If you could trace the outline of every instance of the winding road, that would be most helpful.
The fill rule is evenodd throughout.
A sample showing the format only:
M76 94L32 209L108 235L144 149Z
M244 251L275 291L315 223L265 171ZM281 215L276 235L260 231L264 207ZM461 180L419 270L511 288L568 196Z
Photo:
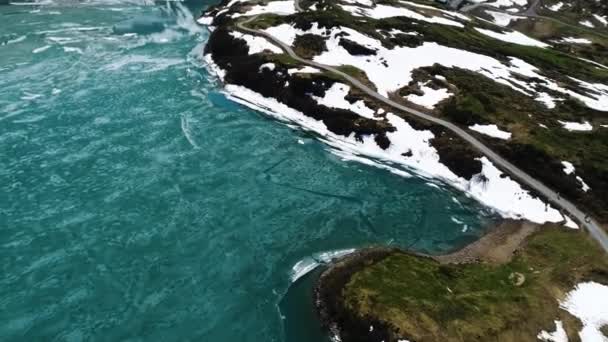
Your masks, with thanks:
M503 158L463 129L450 122L398 103L381 95L355 78L333 67L302 58L295 53L291 47L269 33L259 30L249 28L245 25L257 19L257 15L236 23L240 30L268 39L277 45L292 58L303 64L321 69L338 75L369 96L374 98L397 110L444 127L466 141L483 154L499 168L544 196L553 204L564 211L571 217L586 228L590 234L608 254L608 235L597 222L582 211L569 201L560 197L558 193ZM296 11L302 11L298 0L294 0Z

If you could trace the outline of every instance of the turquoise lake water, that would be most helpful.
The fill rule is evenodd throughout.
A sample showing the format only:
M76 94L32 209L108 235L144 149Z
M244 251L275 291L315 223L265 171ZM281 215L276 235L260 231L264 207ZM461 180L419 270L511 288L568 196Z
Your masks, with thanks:
M310 300L314 272L292 284L294 264L317 253L388 243L434 254L460 246L480 235L493 216L475 202L443 186L433 186L420 177L405 178L369 166L340 160L312 137L227 100L199 60L208 32L194 23L191 16L209 3L186 6L111 0L55 3L44 6L0 6L0 310L0 341L322 341Z

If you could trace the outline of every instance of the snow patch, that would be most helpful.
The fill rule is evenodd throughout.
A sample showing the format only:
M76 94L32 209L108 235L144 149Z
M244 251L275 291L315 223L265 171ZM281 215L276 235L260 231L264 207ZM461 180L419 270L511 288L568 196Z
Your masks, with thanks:
M197 22L198 23L202 25L208 26L212 24L214 19L213 17L203 16L196 20Z
M236 31L231 31L230 34L232 37L246 41L249 49L249 55L259 53L265 51L269 51L273 53L278 53L276 54L282 53L282 50L277 46L268 41L267 39L260 37L248 34L244 34L240 32Z
M540 47L544 48L549 46L549 45L535 39L529 37L517 31L513 31L505 32L501 33L490 30L478 28L474 28L479 32L490 37L506 42L522 45Z
M500 177L504 174L492 164L486 157L479 158L482 163L482 173L470 181L468 192L479 201L499 211L505 217L516 219L525 218L533 222L539 223L544 222L559 222L563 221L562 215L557 211L537 198L533 197L528 191L522 189L520 185L508 177Z
M552 109L556 107L556 100L558 100L554 98L549 94L545 92L541 92L537 94L536 100L544 104L547 108Z
M601 16L597 14L593 14L594 18L598 21L605 26L607 26L608 24L608 20L607 16Z
M420 46L412 48L399 46L392 49L385 48L381 42L352 29L344 27L334 27L330 29L320 29L317 23L313 23L312 28L306 32L287 24L283 24L264 30L290 46L298 35L309 33L321 35L326 38L327 50L314 58L315 62L332 66L351 65L363 70L369 79L376 87L379 93L384 96L405 86L412 81L412 72L418 68L430 66L437 63L450 68L461 68L476 72L497 82L510 87L551 107L554 101L543 88L571 96L583 102L590 108L601 111L608 111L608 85L596 83L589 83L570 77L578 83L581 89L576 91L562 86L556 82L542 75L538 69L522 60L512 57L505 64L491 57L463 50L448 47L432 42L425 42ZM339 44L342 37L355 41L361 45L376 51L376 55L366 56L353 56ZM515 73L526 76L530 81L515 77ZM536 99L537 94L543 95Z
M294 68L288 69L288 74L293 75L291 74L300 73L316 73L320 72L320 70L316 68L308 66L304 66L306 67L298 68Z
M575 172L575 168L573 164L569 162L566 161L562 161L563 169L563 170L566 175L570 175L574 173ZM584 181L580 176L576 176L577 181L581 184L581 189L585 192L586 192L591 189L590 188Z
M581 320L583 327L579 334L582 341L606 341L606 338L600 330L602 326L608 324L608 286L594 282L584 282L578 284L573 290L568 293L565 300L560 303L560 307Z
M431 88L423 84L420 88L424 95L409 94L411 95L406 96L406 99L411 102L419 105L429 109L434 109L437 104L444 100L448 98L452 95L448 90L444 88L436 89Z
M503 140L507 140L511 138L512 133L505 131L499 129L497 125L493 124L485 125L476 124L468 128L479 133Z
M590 131L594 128L593 127L588 121L584 121L583 123L574 122L570 122L558 120L558 121L562 126L565 129L569 131Z
M270 70L268 71L273 71L275 69L276 65L273 63L264 63L266 64L262 64L259 68L259 71L261 71L265 69Z
M575 168L572 163L566 161L562 161L562 165L564 166L563 170L566 175L569 175L575 172Z
M345 109L353 112L363 117L371 119L377 119L374 115L375 111L366 106L363 100L359 100L353 103L348 102L345 98L348 94L350 90L350 86L342 83L334 83L329 89L325 91L325 96L323 97L312 96L318 104L333 108Z
M564 226L573 229L579 229L578 223L577 225L569 216L565 216L565 222Z
M505 27L511 24L511 22L517 20L524 19L525 17L510 15L506 13L493 11L489 10L484 11L491 16L492 16L493 20L494 23L499 26Z
M488 5L499 8L504 7L522 6L526 6L528 4L527 0L498 0L491 2L487 2L489 0L472 0L469 2L476 3L482 3L486 2ZM519 11L518 9L514 9L515 11Z
M577 44L592 44L592 41L589 40L584 38L566 37L562 39L558 42L570 43Z
M294 4L294 0L288 0L284 1L271 1L263 5L257 5L252 7L245 13L236 13L231 16L235 18L243 16L250 16L262 14L266 14L271 13L279 15L290 15L296 13L296 9Z
M457 21L437 16L428 17L409 9L402 7L397 7L386 5L377 5L371 8L366 8L348 5L341 5L342 9L351 13L352 15L362 17L368 17L376 19L380 19L396 17L405 17L420 21L439 24L459 27L464 28L463 24Z
M550 333L544 330L540 332L537 336L539 340L547 342L568 342L568 337L561 321L558 320L554 321L556 327L555 331Z
M560 2L558 3L548 7L549 10L557 12L558 11L564 6L564 3L562 2Z

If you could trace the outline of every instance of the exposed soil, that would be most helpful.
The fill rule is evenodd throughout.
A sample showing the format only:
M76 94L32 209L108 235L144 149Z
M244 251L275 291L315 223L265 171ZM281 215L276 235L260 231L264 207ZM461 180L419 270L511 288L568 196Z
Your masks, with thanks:
M506 220L498 225L497 227L478 240L453 253L433 257L442 263L466 263L483 261L493 263L504 263L510 261L516 250L520 247L527 237L539 229L539 225L526 221L518 221Z

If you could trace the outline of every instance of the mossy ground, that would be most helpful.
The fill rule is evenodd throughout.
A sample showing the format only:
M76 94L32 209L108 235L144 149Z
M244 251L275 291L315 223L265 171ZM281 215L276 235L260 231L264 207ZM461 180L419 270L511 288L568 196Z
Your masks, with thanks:
M393 331L392 336L407 338L414 341L533 341L541 330L554 330L553 320L562 319L571 341L576 341L580 323L559 307L558 301L579 282L591 279L608 285L608 260L602 250L583 234L577 231L549 227L534 233L510 261L501 265L487 263L457 264L441 264L432 258L397 252L354 273L343 290L344 306L363 320L377 321L387 324Z

